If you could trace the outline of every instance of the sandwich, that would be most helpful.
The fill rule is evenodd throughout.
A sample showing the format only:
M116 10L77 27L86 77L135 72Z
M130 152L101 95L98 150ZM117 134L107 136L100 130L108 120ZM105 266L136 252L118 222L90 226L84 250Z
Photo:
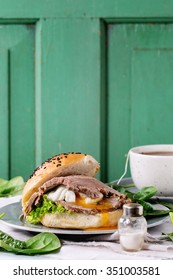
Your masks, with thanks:
M35 170L26 183L22 195L22 210L27 222L35 224L41 223L44 227L67 229L77 229L110 228L116 226L120 217L122 214L122 208L123 204L128 202L124 194L122 194L95 178L95 176L100 167L96 159L89 155L80 153L70 152L72 153L65 153L54 156L44 162Z

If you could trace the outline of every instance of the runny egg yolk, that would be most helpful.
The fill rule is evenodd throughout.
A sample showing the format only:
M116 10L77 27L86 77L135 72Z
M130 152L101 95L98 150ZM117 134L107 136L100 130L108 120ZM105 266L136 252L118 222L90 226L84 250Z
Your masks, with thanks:
M94 198L91 203L88 203L86 200L86 198L82 197L79 195L77 195L76 198L75 204L82 207L87 208L94 208L98 210L102 211L106 210L105 211L113 207L112 204L105 199L103 199L96 203L96 201L94 204Z
M108 212L102 212L102 221L105 226L106 226L110 223L109 222Z
M117 225L112 225L112 222L110 221L109 214L108 212L102 212L101 215L102 222L102 226L101 227L97 227L87 228L84 230L89 231L93 231L97 230L95 231L102 230L113 230L117 229Z
M72 203L76 205L80 206L84 208L93 208L99 210L99 212L106 211L113 207L111 203L107 198L103 198L103 194L100 194L100 196L96 198L91 198L81 193L76 194L72 191L67 189L65 186L61 185L56 189L50 192L47 197L51 200L55 202L57 201L64 200L67 202Z

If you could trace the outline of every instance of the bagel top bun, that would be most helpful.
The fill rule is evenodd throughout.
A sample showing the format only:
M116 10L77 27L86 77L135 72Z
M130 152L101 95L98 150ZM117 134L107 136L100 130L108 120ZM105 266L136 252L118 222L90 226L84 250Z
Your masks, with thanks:
M23 190L22 197L22 202L23 212L25 212L25 209L27 202L33 193L37 192L40 186L41 186L47 181L55 177L73 175L84 175L92 177L94 177L97 172L99 169L99 164L92 156L85 154L72 152L70 153L65 153L54 156L50 158L44 162L36 169L35 169L33 173L28 180Z

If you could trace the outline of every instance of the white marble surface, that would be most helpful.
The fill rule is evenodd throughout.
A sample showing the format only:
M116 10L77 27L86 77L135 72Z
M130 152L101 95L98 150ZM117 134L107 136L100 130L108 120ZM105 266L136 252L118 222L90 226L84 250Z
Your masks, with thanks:
M81 240L83 241L73 241L65 240L64 243L62 239L62 246L60 250L56 252L48 254L42 255L29 256L21 255L16 255L12 253L4 252L0 251L0 260L13 260L22 259L27 260L27 259L50 260L50 259L55 260L111 260L115 259L120 260L124 259L129 260L153 260L157 259L160 260L173 259L173 242L164 241L160 243L145 243L144 249L138 252L126 252L121 249L119 242L115 241L97 241L93 240L89 241ZM34 235L32 233L18 230L5 225L0 222L0 230L4 231L12 236L17 239L24 240ZM161 235L162 232L166 233L173 232L173 226L169 219L165 223L155 227L148 229L148 231L152 236L156 236ZM11 198L0 198L0 207L7 205L11 203ZM18 201L20 197L16 197L16 201ZM62 238L59 236L60 240Z

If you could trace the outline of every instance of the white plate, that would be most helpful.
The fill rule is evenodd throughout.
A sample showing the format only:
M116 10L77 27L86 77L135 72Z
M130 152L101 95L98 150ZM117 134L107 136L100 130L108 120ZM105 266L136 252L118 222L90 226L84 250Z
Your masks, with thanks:
M42 232L49 232L66 235L79 235L84 234L82 235L101 234L106 234L115 232L115 229L107 230L80 230L66 229L48 228L41 225L40 224L36 225L26 222L22 214L21 203L22 202L13 202L15 203L8 204L8 205L1 208L0 209L0 213L6 213L3 217L0 221L0 222L16 229L25 230L23 231Z
M5 213L5 215L1 220L0 218L0 223L5 224L13 228L22 230L26 231L37 232L50 232L63 235L87 235L108 234L112 233L116 231L116 229L106 230L80 230L64 229L48 228L41 225L36 225L26 222L22 214L21 203L22 202L13 202L1 208L0 209L0 213ZM158 217L150 218L147 220L148 228L150 228L156 226L157 226L166 222L168 218L168 216L162 216ZM155 209L164 210L169 209L159 204L155 204Z

